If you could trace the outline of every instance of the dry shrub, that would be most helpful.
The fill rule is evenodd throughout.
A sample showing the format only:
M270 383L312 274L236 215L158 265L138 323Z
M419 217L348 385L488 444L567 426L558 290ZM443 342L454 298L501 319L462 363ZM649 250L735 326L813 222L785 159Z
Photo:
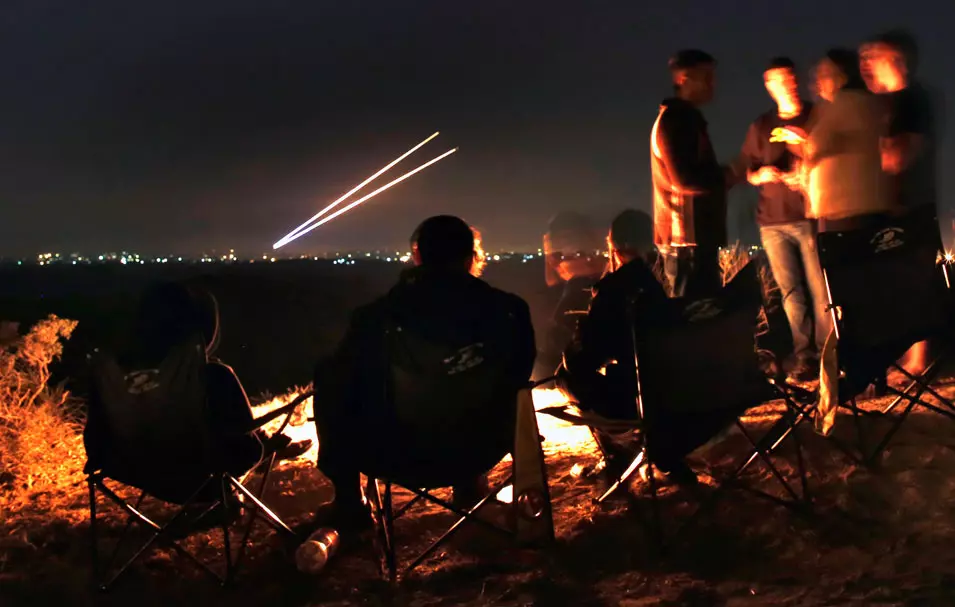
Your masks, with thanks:
M719 253L719 259L722 281L724 285L729 283L736 274L752 260L748 251L738 241L727 247L722 248Z
M50 388L46 385L50 377L49 365L62 354L62 341L69 338L78 323L52 315L33 326L28 334L0 347L0 506L15 508L43 494L57 493L75 484L81 472L84 452L77 409L63 388Z

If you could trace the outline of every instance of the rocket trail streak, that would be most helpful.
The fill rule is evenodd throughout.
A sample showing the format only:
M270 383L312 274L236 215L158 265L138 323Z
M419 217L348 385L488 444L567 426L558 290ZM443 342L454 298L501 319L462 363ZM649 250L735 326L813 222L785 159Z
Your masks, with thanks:
M385 190L410 177L416 173L452 154L456 152L459 148L454 148L394 180L371 193L355 201L324 218L296 234L292 238L277 242L273 245L273 249L277 249L289 243L303 235L326 223L357 206Z
M436 132L400 156L358 185L330 204L318 213L277 242L284 244L293 240L297 237L299 232L337 206L346 199L356 192L381 175L439 135L439 132Z

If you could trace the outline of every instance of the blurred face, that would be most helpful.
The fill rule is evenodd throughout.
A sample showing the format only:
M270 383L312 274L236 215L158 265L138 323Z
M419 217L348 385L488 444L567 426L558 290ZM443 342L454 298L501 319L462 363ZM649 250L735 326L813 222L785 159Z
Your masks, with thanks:
M866 46L863 50L860 66L870 90L877 93L890 92L900 90L905 87L907 72L904 58L901 53L885 45L875 44Z
M792 69L786 68L773 68L764 73L764 82L768 93L778 106L791 106L796 103L798 96L798 85L796 77Z
M693 103L702 105L711 101L715 94L715 65L710 64L687 69L681 72L676 82L680 88L681 96Z
M846 79L839 68L829 59L824 59L817 66L815 72L815 89L816 93L820 98L830 102L834 99L836 92L845 84Z

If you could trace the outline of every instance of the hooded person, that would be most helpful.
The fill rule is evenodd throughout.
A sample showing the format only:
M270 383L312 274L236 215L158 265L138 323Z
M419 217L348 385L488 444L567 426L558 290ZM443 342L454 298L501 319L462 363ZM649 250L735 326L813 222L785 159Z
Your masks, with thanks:
M131 343L121 358L124 369L131 369L126 379L131 388L149 381L172 350L189 340L198 337L205 346L206 364L204 369L210 427L227 450L230 444L249 444L242 440L231 441L229 437L235 435L238 430L250 427L254 418L249 400L241 383L233 369L215 357L221 338L218 301L211 292L197 285L188 285L178 282L164 282L150 287L143 294L133 330ZM280 459L294 458L308 451L313 441L306 440L293 443L289 437L281 434L269 436L261 428L253 433L267 453L275 452Z

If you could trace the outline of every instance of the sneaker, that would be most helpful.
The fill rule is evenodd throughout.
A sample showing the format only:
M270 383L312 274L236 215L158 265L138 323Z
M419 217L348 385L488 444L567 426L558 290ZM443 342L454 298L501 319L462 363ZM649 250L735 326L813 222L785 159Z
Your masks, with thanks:
M661 486L670 486L695 487L700 483L697 475L685 462L681 461L671 466L666 470L662 469L657 465L653 466L654 476L654 480ZM649 482L648 466L642 466L640 470L641 477L645 482Z
M796 383L807 383L819 379L820 373L820 369L817 361L814 365L812 361L799 361L789 373L788 379Z
M308 439L300 441L293 442L291 438L283 434L276 434L263 441L263 446L265 450L266 454L274 453L279 461L294 459L308 452L313 444L312 440Z

